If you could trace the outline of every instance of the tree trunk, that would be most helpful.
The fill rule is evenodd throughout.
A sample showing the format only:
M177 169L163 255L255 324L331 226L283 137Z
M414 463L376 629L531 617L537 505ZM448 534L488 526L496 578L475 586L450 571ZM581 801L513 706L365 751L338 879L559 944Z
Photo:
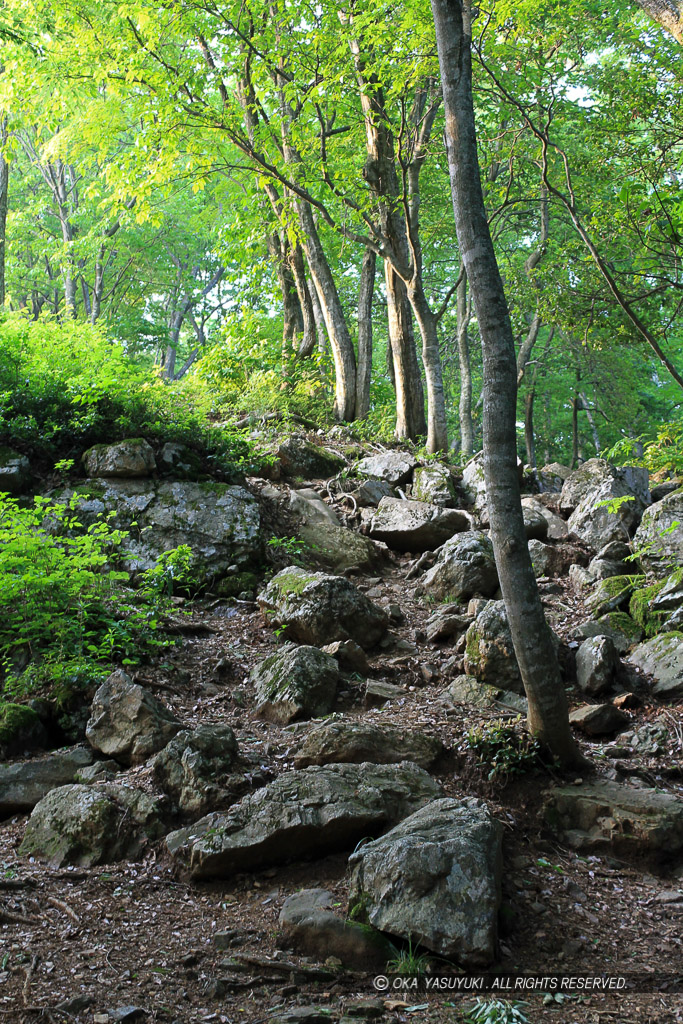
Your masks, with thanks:
M535 443L533 419L533 410L535 394L535 385L527 393L525 397L525 442L527 459L527 463L533 470L537 469L535 450Z
M8 209L9 166L2 153L2 148L7 140L7 122L4 118L0 124L0 311L4 305L6 293L6 225Z
M311 279L309 286L309 294L310 294L317 341L317 345L319 354L323 355L327 352L329 339L328 337L321 306L315 282Z
M358 305L358 353L355 418L362 419L368 414L370 407L370 389L372 365L373 334L372 329L372 306L376 268L376 254L370 249L366 247L361 268Z
M474 446L472 412L472 380L468 333L468 329L471 318L471 306L467 299L467 275L461 266L461 279L456 293L457 309L456 327L460 378L459 418L461 446L461 452L464 458L468 459L472 456Z
M590 427L596 454L599 455L601 448L599 435L592 412L585 393L581 392L579 395L582 405L582 409L586 412L587 419Z
M397 438L413 440L427 432L424 405L424 395L414 335L411 308L404 282L398 275L388 259L385 263L385 280L387 300L388 328L392 372L391 376L396 392L396 421L395 434Z
M471 8L458 0L431 0L435 23L445 111L445 133L458 243L471 289L482 342L484 382L484 468L493 545L512 638L529 705L528 728L565 764L575 764L580 758L570 730L566 697L549 629L544 616L529 553L522 515L516 451L516 361L512 331L503 287L488 226L480 180L472 92L471 41Z
M679 44L683 45L683 5L675 0L635 0L640 7L663 28L671 34Z
M297 241L290 251L290 266L298 300L301 323L301 335L297 350L297 356L303 358L311 356L315 349L317 339L313 303L311 294L306 276L304 255L300 245Z
M437 320L426 298L422 281L421 274L417 273L408 288L408 293L422 339L422 357L427 388L427 451L431 453L444 452L448 449L447 426L441 361L438 341Z
M319 298L327 334L330 340L335 367L335 392L334 415L337 420L351 422L355 413L356 369L355 354L336 286L316 228L311 208L308 202L299 199L296 203L302 235L302 245Z

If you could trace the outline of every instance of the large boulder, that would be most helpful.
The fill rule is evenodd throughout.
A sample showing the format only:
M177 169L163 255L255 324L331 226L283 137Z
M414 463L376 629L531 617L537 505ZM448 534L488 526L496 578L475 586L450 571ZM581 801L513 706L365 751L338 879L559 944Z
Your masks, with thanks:
M31 479L30 463L27 457L7 447L0 446L0 494L5 493L12 495L19 494L29 486Z
M462 799L439 799L421 808L382 837L361 847L350 859L350 902L362 899L369 923L378 929L414 943L469 968L486 966L496 958L497 918L501 895L502 853L502 825L492 816L485 802L469 797Z
M670 699L683 697L683 634L675 632L667 632L659 635L639 645L633 650L628 659L629 663L649 676L653 680L652 693L661 699Z
M576 660L577 683L582 692L590 696L598 696L609 691L613 686L619 662L615 646L611 637L607 635L597 635L584 640L577 651Z
M454 507L457 503L456 492L451 472L448 466L440 463L432 463L432 464L414 469L411 496L415 500L445 507Z
M678 854L683 850L683 800L672 794L653 789L633 788L614 782L601 780L588 784L558 788L551 791L545 807L545 818L553 830L560 833L564 841L576 849L645 857L656 862Z
M62 786L49 792L35 807L27 825L20 851L21 855L32 855L54 867L70 864L88 867L98 864L139 857L147 843L160 837L163 829L157 802L140 790L111 782L92 786L75 784Z
M225 815L211 814L188 828L171 833L165 839L170 853L188 868L193 878L228 877L242 870L250 871L295 859L309 858L352 847L363 837L377 834L410 814L425 803L441 795L440 787L425 771L409 763L381 766L364 763L315 767L284 773L267 786L245 797Z
M441 506L420 501L404 500L393 498L382 498L370 524L370 534L372 538L383 541L391 548L401 551L423 552L437 548L455 534L469 530L471 521L466 513L453 509L446 509Z
M86 738L94 749L127 765L138 765L165 746L172 737L181 730L181 725L172 713L144 688L134 683L122 670L117 670L96 691L91 707L91 716L86 726Z
M561 496L561 507L564 513L571 513L568 522L568 528L593 550L597 551L611 541L627 541L634 532L646 507L651 501L647 470L634 467L615 468L602 459L591 459L586 462L565 481ZM599 503L619 498L628 498L614 512Z
M255 688L258 705L256 713L273 722L284 725L302 718L318 717L329 713L333 709L336 699L339 671L336 659L313 646L291 646L266 657L252 669L250 679Z
M280 443L277 452L283 473L291 478L318 479L326 479L334 476L347 465L343 458L306 438L298 435L292 435Z
M612 704L596 704L594 705L584 705L572 711L569 717L570 724L590 736L601 736L613 734L624 730L630 724L630 718L628 714Z
M586 555L582 548L568 542L551 544L535 539L528 541L528 546L533 568L536 576L560 577L565 576L570 568L575 565L582 565L586 560Z
M539 487L542 492L561 492L563 486L565 481L571 474L571 469L564 465L554 462L543 466L537 473Z
M423 576L420 582L424 590L438 601L449 600L458 602L466 600L475 595L490 597L495 593L499 585L492 544L489 538L476 530L453 537L440 548L436 564Z
M133 478L148 477L156 471L156 463L153 450L144 438L125 439L113 444L98 444L86 451L82 457L83 465L88 476L104 478Z
M547 528L546 535L549 540L564 540L568 534L568 528L565 520L555 513L552 509L548 507L540 500L533 496L522 497L522 508L537 513L545 518L547 523ZM539 539L545 539L544 536ZM530 536L527 531L527 536Z
M336 573L342 573L351 568L356 568L361 571L370 572L377 568L386 558L386 551L369 538L343 526L338 526L320 521L305 523L298 529L298 537L302 541L307 552L315 561Z
M204 725L192 730L182 730L153 758L152 767L155 780L162 790L173 799L182 813L198 816L233 802L242 788L241 777L235 777L234 768L238 753L238 745L232 729L226 725Z
M414 469L417 465L417 459L408 453L399 451L388 451L361 459L355 468L357 476L377 479L385 482L392 486L404 484L410 479Z
M315 726L308 732L294 757L294 765L298 768L335 763L361 763L388 764L409 761L427 769L434 763L443 751L443 744L437 736L397 726L378 726L367 722L338 720L332 719Z
M30 810L52 789L73 782L79 770L93 763L93 754L87 747L79 746L72 749L56 751L46 756L25 761L0 765L0 818L19 812Z
M306 523L311 524L318 524L322 523L339 527L340 521L334 509L325 503L320 497L316 491L310 488L290 491L290 509Z
M466 672L481 682L520 694L525 693L515 653L504 601L489 601L467 630L464 666Z
M525 697L511 691L480 682L473 676L461 674L455 678L440 695L439 702L448 709L454 709L461 705L479 707L487 707L514 711L524 716L528 714L528 703Z
M639 560L645 570L661 577L668 576L672 569L683 565L683 487L667 495L644 511L642 519L633 539L634 550L638 552Z
M365 970L382 970L390 958L395 955L395 949L386 937L364 924L338 917L332 909L339 904L333 894L322 889L307 889L294 893L285 900L279 916L279 931L283 943L301 953L312 955L318 962L333 956L347 966Z
M274 626L285 626L289 637L301 643L319 646L339 640L355 640L363 649L373 647L384 635L388 625L388 614L364 595L348 579L319 572L314 573L291 565L275 575L258 598L261 611Z
M485 517L488 515L484 468L484 452L479 452L464 466L461 487L465 494L476 510ZM518 477L520 486L523 480L523 463L517 458Z
M123 563L130 572L152 568L163 553L180 545L191 547L191 567L195 576L207 580L219 577L232 565L245 566L258 557L261 551L260 516L257 500L242 487L213 482L169 481L158 483L148 480L114 480L96 479L72 491L61 492L55 499L67 501L75 494L78 499L78 514L87 523L95 521L98 515L114 512L113 526L130 532L125 545L126 553Z

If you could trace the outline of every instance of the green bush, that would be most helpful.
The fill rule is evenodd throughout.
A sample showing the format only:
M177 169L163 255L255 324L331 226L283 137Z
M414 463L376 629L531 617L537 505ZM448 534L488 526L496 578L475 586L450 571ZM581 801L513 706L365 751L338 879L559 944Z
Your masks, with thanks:
M154 568L141 575L139 588L132 590L127 573L118 568L127 534L112 528L105 516L86 528L77 519L74 500L69 506L50 503L46 498L36 498L32 507L23 508L14 500L0 494L0 664L4 673L4 695L19 695L48 686L58 699L92 683L108 670L112 660L132 665L171 641L164 633L161 620L174 582L182 582L187 576L190 550L182 547L164 555Z
M489 769L488 779L523 774L539 767L541 748L539 742L526 732L517 728L515 723L507 723L501 720L495 720L468 732L466 744L475 754L479 762Z
M86 323L43 318L34 323L19 315L0 316L0 444L18 448L53 464L56 460L77 456L90 446L136 436L185 443L202 453L209 468L227 472L250 467L256 455L253 444L241 433L211 426L212 398L192 376L170 384L129 359L121 345L111 342L99 328Z
M655 436L649 438L644 436L633 438L623 438L613 448L601 453L602 457L618 465L629 464L644 466L652 473L669 472L675 475L683 474L683 422L664 423L659 427Z

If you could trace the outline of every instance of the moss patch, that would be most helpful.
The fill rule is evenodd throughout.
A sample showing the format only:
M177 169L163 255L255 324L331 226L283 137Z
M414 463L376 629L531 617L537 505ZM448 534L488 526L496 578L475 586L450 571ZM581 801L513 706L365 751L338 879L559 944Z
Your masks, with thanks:
M0 704L0 748L4 748L10 754L23 751L23 749L42 745L46 739L45 730L36 711L25 705L8 702Z

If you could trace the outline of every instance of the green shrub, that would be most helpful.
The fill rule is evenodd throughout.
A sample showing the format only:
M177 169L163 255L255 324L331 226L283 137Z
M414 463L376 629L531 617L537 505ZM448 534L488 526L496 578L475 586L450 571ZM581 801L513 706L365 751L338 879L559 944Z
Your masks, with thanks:
M138 590L130 588L128 574L119 568L127 533L113 529L105 516L85 528L75 514L76 498L67 507L38 497L31 508L22 507L14 500L0 494L0 663L5 673L4 694L21 695L47 685L59 699L97 680L113 660L132 665L171 641L164 635L161 620L173 584L186 579L190 550L182 547L165 553L154 568L141 575Z
M523 774L533 770L539 766L541 749L539 742L517 726L521 720L511 724L501 720L495 720L468 732L466 744L473 751L482 765L489 768L488 779Z
M651 473L670 472L676 475L683 474L683 422L664 423L659 427L655 436L648 438L643 436L634 438L624 438L610 449L601 453L602 457L618 465L629 464L645 466Z

